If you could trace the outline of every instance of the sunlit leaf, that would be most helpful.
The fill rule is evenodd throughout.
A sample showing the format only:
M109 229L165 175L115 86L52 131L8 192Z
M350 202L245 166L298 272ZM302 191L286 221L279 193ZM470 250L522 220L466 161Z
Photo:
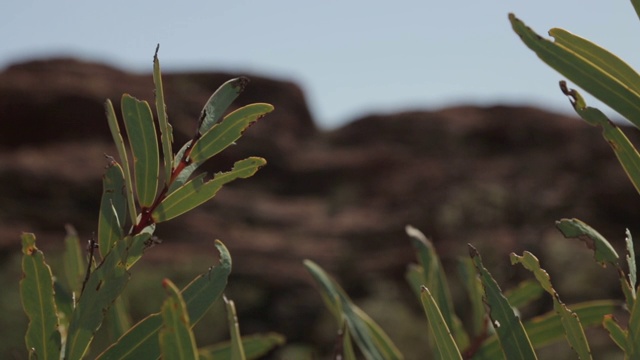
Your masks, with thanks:
M534 32L512 14L508 14L513 28L527 46L537 54L540 59L573 82L615 110L637 126L640 126L640 95L637 90L638 84L632 87L628 85L627 81L636 82L638 75L624 79L620 78L621 74L635 73L628 65L606 50L596 45L560 29L552 29L549 33L553 36L559 36L560 40L553 42L543 38Z
M245 88L249 81L249 79L245 77L240 77L229 80L222 85L214 92L205 105L201 113L201 122L199 128L199 133L202 134L206 133L222 116L227 109L231 104Z
M190 154L191 161L198 163L210 158L228 147L241 137L246 128L273 110L273 106L269 104L259 103L254 103L236 110L228 115L219 123L214 125L196 141Z
M229 328L231 340L231 355L230 360L245 360L246 358L243 347L240 333L238 320L235 308L234 302L230 300L223 296L227 313L227 320Z
M156 131L151 110L147 102L139 100L125 93L122 98L122 113L133 158L135 174L136 193L141 207L146 208L150 207L155 199L156 194L158 187L159 163L159 152Z
M204 203L214 197L219 190L227 183L239 178L246 178L252 176L261 167L267 162L264 159L256 157L252 157L236 162L230 171L216 174L212 180L204 182L205 173L193 179L166 197L154 211L152 215L153 220L157 223L171 219L183 214Z

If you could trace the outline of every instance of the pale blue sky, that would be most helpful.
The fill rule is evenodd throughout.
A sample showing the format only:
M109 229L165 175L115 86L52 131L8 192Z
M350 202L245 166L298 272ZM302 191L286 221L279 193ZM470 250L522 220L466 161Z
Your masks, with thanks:
M0 68L25 59L66 55L101 61L130 71L149 72L156 43L161 43L160 58L164 71L227 70L254 73L298 82L305 90L312 112L322 127L333 127L368 113L415 109L433 109L460 103L487 105L502 103L536 105L555 111L570 112L568 101L558 89L559 75L545 65L521 43L510 27L506 13L513 12L544 36L551 27L561 27L592 40L620 55L634 67L640 68L640 23L629 1L584 0L388 1L323 1L307 2L298 0L250 1L237 0L164 2L143 0L98 2L61 0L53 1L15 0L0 3ZM591 105L599 104L587 97Z

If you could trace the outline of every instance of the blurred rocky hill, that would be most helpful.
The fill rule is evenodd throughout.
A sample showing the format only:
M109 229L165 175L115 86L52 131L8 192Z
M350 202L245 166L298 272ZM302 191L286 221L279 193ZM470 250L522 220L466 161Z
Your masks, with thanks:
M251 81L236 106L258 101L272 103L277 109L248 130L242 139L206 168L209 172L227 169L233 161L249 155L265 156L269 164L254 177L228 186L210 203L174 221L159 226L156 233L164 242L147 253L150 263L188 258L191 254L213 250L212 239L223 239L234 259L234 275L277 291L270 293L270 305L279 304L283 327L295 328L295 318L319 305L315 294L302 291L310 286L300 261L309 257L337 275L356 297L368 291L363 281L379 277L401 281L407 263L415 259L404 231L406 223L418 227L434 240L443 257L451 259L466 254L466 242L493 251L484 255L498 267L509 268L507 253L527 249L538 254L561 239L553 221L563 217L579 217L620 246L626 227L635 227L640 216L638 197L598 130L572 118L529 107L453 107L440 110L368 115L332 131L319 131L307 107L303 91L294 83L247 74ZM65 223L72 223L86 240L96 228L105 153L115 155L103 110L104 99L111 98L117 110L122 92L153 102L152 76L126 73L108 66L69 59L32 61L12 66L0 73L0 248L4 256L19 251L19 235L23 230L37 233L40 247L53 248L62 243ZM212 73L168 73L163 76L169 117L174 126L176 148L192 136L202 105L221 83L240 74Z

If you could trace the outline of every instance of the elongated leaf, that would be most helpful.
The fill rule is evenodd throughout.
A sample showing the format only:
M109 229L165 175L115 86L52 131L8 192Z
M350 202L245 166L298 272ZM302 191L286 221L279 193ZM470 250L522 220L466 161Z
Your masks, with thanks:
M428 287L432 291L448 327L450 328L457 343L460 348L465 348L469 342L468 336L461 323L454 311L446 275L439 258L432 243L426 237L421 231L411 226L406 226L405 230L411 239L414 247L417 251L419 263L422 265L424 278L421 285ZM435 341L430 333L431 342Z
M491 319L504 353L507 359L535 359L537 358L530 341L518 316L515 315L512 307L502 293L498 285L489 272L483 265L480 255L474 247L469 245L470 255L481 278L484 290L485 301L489 309L489 315Z
M562 233L565 238L575 238L583 241L588 248L594 251L594 259L603 266L609 263L617 267L619 257L616 251L606 239L594 229L585 223L577 219L562 219L556 222L556 226Z
M277 347L285 344L285 337L280 334L274 333L267 333L265 334L251 335L242 337L242 346L245 352L246 359L250 360L259 359ZM200 360L231 359L231 342L229 341L205 347L199 349Z
M629 271L629 281L632 292L635 299L636 294L637 280L637 269L635 259L635 253L633 240L629 229L626 229L626 235L625 239L627 251L627 257L626 255Z
M178 288L169 279L163 279L163 286L167 292L168 297L163 303L161 312L163 320L163 326L159 333L162 358L169 359L197 360L197 349L194 336L191 327L185 303Z
M628 324L628 336L627 334L628 354L627 352L628 359L640 359L640 301L635 301L633 309L632 308Z
M640 194L640 155L636 149L619 127L608 119L600 110L587 106L583 98L578 91L572 89L568 89L565 82L560 82L561 88L565 95L569 96L573 107L578 115L592 126L600 126L602 129L602 134L605 139L610 145L616 156L635 188Z
M640 126L640 94L632 88L617 76L628 72L630 68L614 55L596 45L560 29L552 29L550 33L561 37L561 41L552 42L539 36L513 15L509 14L510 19L513 29L520 37L527 47L534 51L543 61L573 82L615 110L637 126ZM610 72L612 68L617 69L614 73Z
M533 254L525 251L521 257L513 253L510 256L512 264L520 263L528 270L532 272L543 288L552 296L554 304L554 308L561 320L568 342L571 347L577 354L580 359L591 359L590 349L583 329L578 316L567 307L560 299L558 294L552 285L550 277L546 271L540 267L539 261Z
M79 295L79 293L86 268L86 262L83 251L80 245L79 239L76 231L72 226L68 225L66 226L65 249L63 258L66 281L69 290Z
M232 144L241 137L246 128L273 110L273 105L262 103L254 103L238 109L225 117L220 123L213 126L196 141L191 152L190 157L191 161L198 163L206 160L217 154Z
M603 320L603 324L604 328L608 331L611 338L618 347L626 353L628 353L627 346L627 332L621 328L619 324L616 321L613 315L606 315Z
M173 138L172 128L168 121L168 118L166 112L166 107L164 99L164 94L161 74L160 63L158 57L159 44L154 55L154 64L153 77L155 88L155 103L161 137L162 149L164 161L164 175L166 187L168 186L170 181L173 158L172 146Z
M445 359L463 359L456 344L436 301L429 291L426 287L422 287L422 304L428 319L430 327L434 335L436 344L441 357Z
M133 191L132 178L128 157L124 142L113 105L111 101L107 100L105 104L106 114L110 131L117 149L122 166L126 187L125 192L128 210L130 216L131 224L136 224L137 215Z
M387 335L382 330L378 325L353 303L341 287L321 268L311 260L304 260L304 266L318 285L320 293L327 306L331 311L339 322L341 322L343 315L350 332L361 351L367 359L403 359L402 355Z
M470 300L471 310L471 314L473 323L472 338L479 336L484 333L488 324L488 319L485 312L485 306L483 300L483 291L482 284L471 259L467 258L461 258L458 262L458 268L460 276Z
M236 313L235 306L233 301L223 297L225 304L227 312L228 324L230 333L231 341L231 355L230 360L245 360L246 358L242 344L238 320Z
M522 282L515 288L507 290L504 294L505 296L513 307L518 308L525 306L541 297L544 291L538 282L527 280Z
M131 328L132 322L131 318L128 313L126 304L123 296L121 295L115 300L113 305L109 308L107 316L108 333L111 340L113 342L118 339Z
M215 244L220 256L220 263L195 279L183 289L182 296L186 305L190 321L194 325L199 321L221 295L226 286L228 277L231 271L232 261L228 250L218 239ZM162 318L158 312L147 317L135 325L116 342L101 354L98 359L105 360L126 359L133 360L145 358L155 359L160 356L158 332L162 326Z
M70 322L69 333L66 345L65 356L69 359L81 359L85 354L96 332L102 324L104 315L115 300L121 294L129 279L129 274L127 270L139 258L144 247L137 245L149 239L150 234L142 233L133 237L129 237L117 242L113 250L106 255L102 262L91 274L86 284L85 289L78 301Z
M240 77L229 80L219 87L209 99L205 105L201 113L201 123L199 127L199 133L202 134L206 133L222 116L227 109L231 104L245 88L249 81L249 79L245 77Z
M539 348L560 340L565 340L564 328L560 319L554 310L547 313L533 318L524 323L525 329L531 342L535 348ZM580 317L583 328L601 326L604 316L612 313L621 308L621 302L610 300L599 300L573 304L569 307ZM491 338L487 339L477 353L474 359L497 359L501 354L499 341L496 336L492 336Z
M223 185L238 178L246 178L251 176L262 166L267 163L264 159L256 157L251 157L234 163L233 169L227 172L216 174L213 179L205 183L203 180L205 173L190 181L166 197L164 201L156 208L152 215L153 220L157 223L171 219L180 215L204 203L214 197Z
M428 240L424 234L417 229L411 226L406 226L405 230L411 239L413 245L417 252L419 262L424 271L423 285L431 290L442 313L448 328L452 330L454 312L446 276L439 258L436 253L432 243ZM423 289L421 297L425 296Z
M578 56L584 59L595 67L601 70L603 74L606 74L627 87L636 94L640 93L640 76L632 67L615 55L595 44L579 36L577 36L563 29L555 28L549 31L549 34L555 39L555 43L573 52Z
M61 347L61 338L58 328L57 310L54 295L53 280L51 270L45 261L43 253L35 246L35 235L28 233L23 233L21 238L23 255L22 264L23 277L20 281L20 293L24 310L29 319L29 323L25 338L26 346L31 358L53 360L59 360Z
M100 253L104 257L114 244L125 236L123 227L125 220L127 210L124 173L119 164L112 160L109 165L103 179L103 190L100 208L98 227L98 241Z
M147 102L139 100L125 93L122 98L122 111L125 125L134 162L136 191L139 203L141 207L146 208L150 207L155 199L156 194L158 187L159 163L159 154L156 131L151 110Z

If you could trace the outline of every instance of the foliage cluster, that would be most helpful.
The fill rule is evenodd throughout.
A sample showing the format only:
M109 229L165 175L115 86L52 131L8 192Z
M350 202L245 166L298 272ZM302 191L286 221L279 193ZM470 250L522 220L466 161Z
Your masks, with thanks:
M157 51L154 67L156 121L148 104L125 94L121 101L122 118L129 141L125 144L112 102L106 102L107 119L118 150L119 162L111 157L104 177L97 240L90 241L87 260L75 234L71 230L66 240L64 282L53 276L32 234L23 234L23 278L20 284L23 306L29 319L25 343L32 359L80 359L85 357L97 331L107 318L114 342L101 352L97 359L177 358L188 359L234 359L257 358L285 340L278 333L241 337L233 301L222 296L232 265L230 254L220 240L215 242L221 260L180 291L168 278L162 282L167 297L159 311L132 325L120 296L127 285L132 267L157 240L153 235L156 224L179 216L213 198L223 185L236 179L250 177L265 163L264 159L252 157L236 162L232 169L205 180L206 174L191 176L199 166L235 142L250 125L273 109L269 104L250 104L224 115L246 84L245 78L233 79L221 86L204 106L194 137L174 155L171 127L167 120ZM422 305L431 331L426 336L435 359L496 359L536 359L536 349L556 341L566 340L580 359L592 358L585 328L603 326L628 359L640 359L640 306L634 248L630 232L626 234L626 256L621 258L607 240L588 225L578 219L561 219L555 224L565 237L580 239L591 249L597 263L617 269L625 302L605 300L565 304L536 257L529 252L510 255L511 263L528 269L535 277L504 293L484 265L477 250L469 244L469 257L459 260L459 271L472 311L471 324L464 326L454 310L447 278L433 245L419 230L409 226L406 230L416 251L418 263L408 266L406 278ZM594 43L561 29L551 29L554 41L543 39L510 13L509 19L514 30L526 45L550 66L624 116L640 129L640 75L618 57ZM334 358L356 359L358 353L368 359L402 359L403 355L380 326L354 303L336 281L314 262L306 260L304 265L313 278L326 305L337 320L338 338ZM640 155L621 130L598 109L588 107L580 93L561 81L560 86L580 117L592 125L599 126L634 186L640 191ZM227 306L230 342L200 348L196 347L192 327L220 296ZM551 298L554 310L525 321L520 318L518 309L546 294ZM628 317L626 326L617 321L612 314L622 306ZM640 1L632 0L635 9L640 15Z

